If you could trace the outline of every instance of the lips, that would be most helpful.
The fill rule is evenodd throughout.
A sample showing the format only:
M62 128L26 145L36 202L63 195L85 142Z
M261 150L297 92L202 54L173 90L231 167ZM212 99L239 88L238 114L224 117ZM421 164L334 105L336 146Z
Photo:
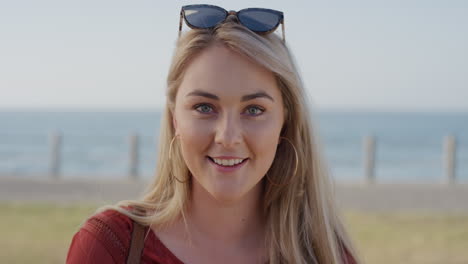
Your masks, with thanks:
M239 169L243 166L248 162L249 158L246 158L242 160L242 162L235 165L229 166L228 164L228 166L217 164L212 157L207 156L207 159L211 165L212 165L220 172L226 173L227 172L231 172L235 171Z
M225 167L231 167L244 163L248 158L226 157L213 157L207 156L208 159L212 162L218 165Z

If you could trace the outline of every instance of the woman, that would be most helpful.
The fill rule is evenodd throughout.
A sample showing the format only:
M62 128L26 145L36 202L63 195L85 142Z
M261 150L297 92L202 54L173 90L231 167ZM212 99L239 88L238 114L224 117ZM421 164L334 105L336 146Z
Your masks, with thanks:
M266 9L247 9L234 13L214 6L194 5L182 7L181 16L192 29L179 38L168 77L167 103L162 121L156 177L141 201L123 201L114 206L103 207L88 220L74 237L67 258L67 263L128 263L130 258L146 263L357 263L357 257L336 210L326 169L313 133L303 87L291 55L284 43L284 26L282 39L270 33L283 23L282 12ZM144 239L138 250L135 240L138 225L144 227Z

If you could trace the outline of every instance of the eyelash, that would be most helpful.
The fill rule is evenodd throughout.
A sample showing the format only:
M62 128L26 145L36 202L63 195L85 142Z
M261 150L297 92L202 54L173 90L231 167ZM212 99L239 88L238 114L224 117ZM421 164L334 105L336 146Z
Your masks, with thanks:
M211 108L212 110L214 107L212 105L204 103L202 103L194 106L193 109L194 109L200 113L203 114L209 114L209 112L203 112L197 109L200 108L202 106L207 106ZM253 108L260 110L261 112L260 114L256 114L252 115L248 114L250 116L258 116L264 113L262 112L265 112L265 109L256 105L251 105L246 108L246 109L250 109Z

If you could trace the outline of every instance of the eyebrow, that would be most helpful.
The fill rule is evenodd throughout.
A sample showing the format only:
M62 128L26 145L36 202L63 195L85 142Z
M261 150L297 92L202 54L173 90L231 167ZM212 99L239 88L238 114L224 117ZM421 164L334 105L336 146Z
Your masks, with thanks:
M265 92L262 91L242 96L241 100L242 102L255 99L258 98L265 98L269 99L274 102L274 99L269 95ZM213 94L203 91L199 90L195 90L186 95L189 96L199 96L208 98L216 100L219 100L219 97Z

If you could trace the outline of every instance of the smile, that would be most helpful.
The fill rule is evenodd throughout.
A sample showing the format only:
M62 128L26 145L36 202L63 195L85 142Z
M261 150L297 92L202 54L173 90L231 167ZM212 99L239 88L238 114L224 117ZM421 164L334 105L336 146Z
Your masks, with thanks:
M211 164L215 166L215 168L222 172L230 172L238 169L244 165L249 159L248 158L244 159L220 159L214 158L207 156L207 158Z

